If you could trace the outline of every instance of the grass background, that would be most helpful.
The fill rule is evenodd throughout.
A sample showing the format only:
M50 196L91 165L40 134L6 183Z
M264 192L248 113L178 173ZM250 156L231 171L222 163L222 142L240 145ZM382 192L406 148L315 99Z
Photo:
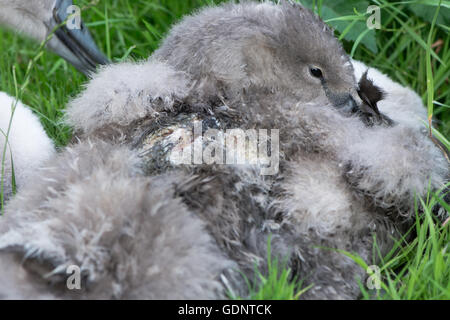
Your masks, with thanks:
M314 10L328 23L336 29L336 35L343 43L348 53L355 58L381 70L403 85L410 87L421 95L440 133L435 132L448 147L445 137L450 137L450 93L449 89L450 59L450 1L424 0L407 1L363 0L298 0ZM40 117L45 129L58 147L66 146L71 137L71 130L61 123L62 112L69 99L81 91L87 79L64 61L52 53L46 52L39 56L37 44L5 29L0 29L0 90L16 96L15 80L19 85L27 83L20 96L23 102L31 107ZM89 6L83 13L83 18L100 47L112 61L118 62L127 59L145 59L156 49L171 25L184 16L203 6L224 2L220 0L105 0L95 1L81 0L73 2L81 7ZM375 293L377 299L450 299L450 277L449 228L439 226L433 219L430 209L437 201L448 207L436 194L430 194L427 199L417 199L417 207L423 207L424 215L417 219L416 231L419 237L411 244L399 243L400 249L384 258L381 266L382 290ZM296 299L301 293L302 288L291 280L288 271L275 261L268 275L260 275L261 285L252 290L251 298L275 298ZM369 5L378 5L381 9L381 30L369 30L366 26L367 15L366 10ZM364 298L373 298L374 294L361 285ZM36 57L36 63L27 75L28 62ZM359 261L357 257L352 257L364 267L367 262Z

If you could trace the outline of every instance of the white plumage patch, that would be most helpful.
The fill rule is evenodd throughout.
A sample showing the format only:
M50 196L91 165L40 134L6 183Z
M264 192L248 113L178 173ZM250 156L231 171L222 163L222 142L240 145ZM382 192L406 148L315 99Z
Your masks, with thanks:
M7 187L6 193L11 192L12 165L14 165L15 176L16 182L19 187L25 185L30 176L38 169L43 162L51 157L54 153L54 146L52 142L45 132L38 118L32 112L29 108L20 102L16 103L14 114L12 109L15 104L15 98L10 97L5 93L0 92L0 145L2 153L6 140L5 135L6 135L11 117L12 117L12 123L10 133L8 139L8 146L6 151L5 172L4 182ZM12 156L12 163L11 162L11 154Z

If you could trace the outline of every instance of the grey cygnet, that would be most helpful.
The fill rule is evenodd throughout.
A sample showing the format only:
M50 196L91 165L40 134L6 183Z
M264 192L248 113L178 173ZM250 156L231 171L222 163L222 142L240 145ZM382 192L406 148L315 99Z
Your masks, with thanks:
M123 63L103 68L91 81L84 92L72 101L67 112L68 122L74 126L81 141L48 162L27 186L10 203L0 223L0 296L6 298L224 299L230 291L245 296L249 289L238 269L252 282L256 263L262 272L267 269L267 247L270 238L272 256L287 262L293 274L312 287L301 297L307 299L356 299L360 294L357 279L364 281L367 272L335 249L346 250L372 264L374 235L382 255L390 250L395 239L404 234L414 219L414 196L425 196L430 185L433 191L441 189L448 180L448 163L441 151L427 136L421 121L426 115L416 94L372 69L363 77L365 66L349 59L329 28L312 13L297 3L248 2L232 3L205 9L185 19L173 28L161 46L148 61ZM210 128L279 129L280 162L278 175L262 176L258 165L174 165L170 160L178 127L191 125L187 120L197 119ZM72 265L79 266L82 274L81 290L67 290L67 268Z

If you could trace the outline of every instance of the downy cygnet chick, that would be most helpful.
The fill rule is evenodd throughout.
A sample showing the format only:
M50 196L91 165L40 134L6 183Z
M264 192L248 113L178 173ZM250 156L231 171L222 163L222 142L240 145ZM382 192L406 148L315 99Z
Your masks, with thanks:
M83 93L72 102L68 111L68 120L77 130L82 141L46 164L36 183L22 190L10 204L0 226L1 281L0 292L4 297L42 298L223 298L230 292L245 296L249 289L239 270L252 282L256 264L263 273L267 268L267 244L271 241L271 255L287 262L293 274L312 287L301 297L317 299L356 299L360 293L357 280L365 281L366 271L335 249L353 252L372 265L374 235L381 255L389 251L395 239L403 235L412 223L414 195L424 196L429 186L436 191L447 181L448 165L442 153L410 118L410 110L397 112L395 102L402 91L393 92L392 105L382 106L376 86L384 88L384 83L370 84L370 73L360 81L355 77L352 63L329 28L301 5L284 2L280 4L248 2L205 9L174 27L160 48L147 62L124 63L104 68L92 80ZM279 129L279 171L272 175L260 175L261 164L233 165L214 164L177 165L170 161L174 148L192 148L192 140L179 144L178 128L192 128L192 121L202 122L204 129ZM67 290L67 268L73 265L82 269L81 291Z
M88 30L81 20L79 26L73 25L63 24L70 15L76 12L71 10L72 0L0 0L0 25L4 25L18 31L23 33L39 42L43 42L54 30L58 26L62 24L62 27L57 28L53 36L47 44L47 47L76 67L80 71L87 75L95 70L98 64L107 64L108 60L97 47Z

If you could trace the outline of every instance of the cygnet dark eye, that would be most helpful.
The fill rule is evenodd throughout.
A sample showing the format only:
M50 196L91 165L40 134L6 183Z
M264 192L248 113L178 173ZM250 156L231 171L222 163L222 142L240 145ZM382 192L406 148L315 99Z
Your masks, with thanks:
M310 70L310 72L312 76L320 79L324 77L323 76L322 72L319 68L313 67L311 67Z

